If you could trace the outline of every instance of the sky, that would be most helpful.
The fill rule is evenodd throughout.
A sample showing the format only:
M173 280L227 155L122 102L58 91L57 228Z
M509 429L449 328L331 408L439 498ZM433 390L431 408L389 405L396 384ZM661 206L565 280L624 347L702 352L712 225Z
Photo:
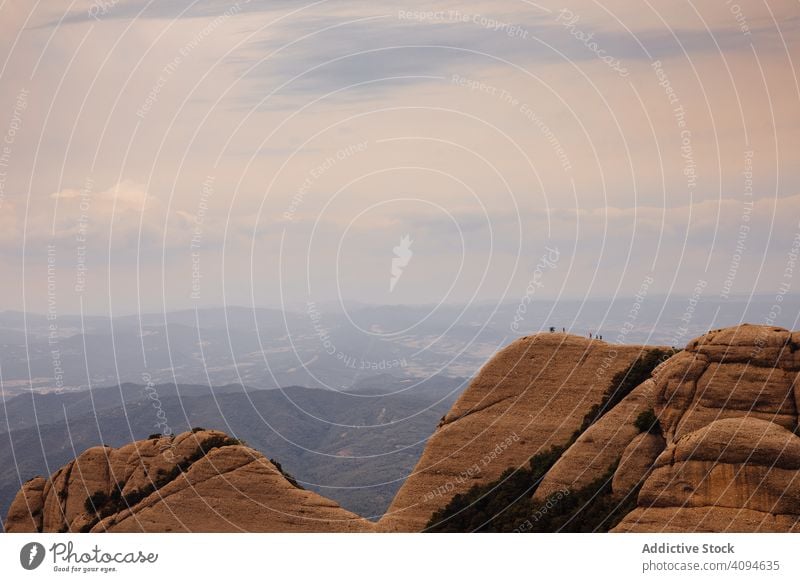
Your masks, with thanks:
M427 304L634 296L645 286L650 294L691 295L699 284L708 296L777 295L800 288L794 260L800 247L800 6L795 0L670 2L574 1L415 2L150 0L0 1L0 309L117 314L229 304L301 308L311 303Z

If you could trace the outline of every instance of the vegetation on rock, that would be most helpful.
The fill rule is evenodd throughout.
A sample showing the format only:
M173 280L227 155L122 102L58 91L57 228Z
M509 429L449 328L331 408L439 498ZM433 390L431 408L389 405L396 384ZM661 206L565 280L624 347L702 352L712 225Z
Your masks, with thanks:
M535 455L529 460L528 467L507 470L494 482L473 486L466 494L458 494L443 508L433 514L426 528L428 532L605 532L616 526L623 517L636 506L638 487L621 499L612 494L611 485L618 461L603 475L579 490L557 492L549 496L544 504L534 501L532 497L543 478L569 447L594 423L631 393L636 387L649 378L653 370L660 364L673 355L675 351L656 348L646 351L625 370L615 375L600 404L595 406L586 414L580 427L564 445L552 447L549 451ZM660 429L653 410L638 415L636 425L639 430L658 433Z
M640 413L634 423L637 429L642 433L647 432L655 434L660 434L661 430L658 423L658 419L652 408Z
M677 351L673 349L654 348L646 351L625 370L616 374L613 379L600 404L594 406L586 415L580 428L574 436L573 441L590 426L597 421L607 412L616 406L638 386L650 377L656 367L674 355Z

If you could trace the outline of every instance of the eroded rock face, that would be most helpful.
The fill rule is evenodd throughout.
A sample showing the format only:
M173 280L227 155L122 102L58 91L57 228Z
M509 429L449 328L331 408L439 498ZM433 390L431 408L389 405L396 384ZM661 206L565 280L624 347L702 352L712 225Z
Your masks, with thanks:
M436 511L446 506L455 494L467 492L474 485L495 481L507 468L525 466L531 456L567 442L592 406L600 403L615 374L628 368L644 349L637 346L615 346L570 335L545 333L517 340L490 360L455 404L429 441L419 462L400 490L379 526L383 531L422 531Z
M640 432L634 424L640 413L652 407L654 384L651 380L647 380L636 388L614 407L588 428L565 452L545 476L534 494L534 500L542 502L550 495L557 491L581 489L605 473L620 460L627 448Z
M668 446L657 459L639 494L638 508L625 517L615 531L795 531L800 517L800 438L796 435L798 428L798 372L800 365L797 333L774 327L743 325L713 332L690 342L685 350L658 368L654 374L657 413Z
M343 509L333 502L293 484L264 456L219 431L202 431L184 433L174 438L161 438L135 442L120 448L96 447L86 451L46 480L40 477L26 483L11 505L5 527L8 532L56 532L63 531L160 532L173 531L212 532L371 531L373 524Z
M624 497L633 491L641 484L649 474L657 458L665 448L665 441L661 435L647 432L638 434L628 445L623 452L617 469L614 474L612 482L612 489L615 495L620 498Z
M800 531L796 515L776 515L744 509L736 509L714 506L704 507L672 508L637 508L632 512L612 531L617 532L643 533L648 532L681 533L685 532L706 533L728 532L767 533L788 533Z
M5 524L7 533L20 532L37 532L44 531L42 526L43 518L43 508L44 502L43 491L47 483L43 477L35 477L24 484L10 506Z
M800 438L777 424L754 418L741 417L716 421L686 436L668 447L658 458L639 495L639 507L624 519L616 531L682 531L689 519L696 519L702 513L702 520L695 522L690 531L785 531L795 529L800 510Z
M745 324L712 332L689 343L684 351L668 361L656 374L657 394L657 412L667 440L674 440L721 418L731 418L746 415L777 423L793 431L797 426L797 373L800 368L800 335L780 328Z

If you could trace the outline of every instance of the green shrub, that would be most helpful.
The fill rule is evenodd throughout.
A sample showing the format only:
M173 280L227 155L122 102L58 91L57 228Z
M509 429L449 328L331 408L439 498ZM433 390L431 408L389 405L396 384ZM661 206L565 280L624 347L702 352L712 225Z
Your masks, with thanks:
M535 455L529 461L528 467L516 470L508 468L497 481L487 484L474 486L465 494L458 494L442 509L436 512L431 518L426 531L439 532L511 531L532 512L531 502L530 498L541 480L564 452L565 447L552 447L549 451Z
M286 480L296 488L300 489L304 489L291 474L284 470L282 466L279 462L274 459L270 459L270 461L283 476Z
M660 435L661 431L657 416L655 414L652 408L640 413L635 420L634 424L640 433L648 432Z
M650 377L656 367L676 353L675 349L667 349L653 348L639 356L627 369L618 373L613 377L609 387L605 393L600 404L594 406L585 416L578 432L579 435L625 398L638 386Z
M535 533L574 532L580 533L607 532L617 525L636 505L639 487L624 497L615 496L611 489L612 478L617 466L615 462L604 474L582 489L559 492L551 496L545 502L533 501L532 496L538 484L531 486L530 477L544 469L544 465L532 470L508 471L495 482L481 486L473 487L466 495L456 495L446 507L434 514L427 527L427 532L485 532L508 533L512 532Z
M91 514L95 514L96 518L91 525L94 525L98 520L106 517L120 510L122 501L121 490L125 487L123 482L113 488L110 495L102 491L97 491L85 500L84 505L86 512Z
M110 498L104 491L97 491L85 499L84 506L87 513L99 513L101 508L102 508L109 502Z

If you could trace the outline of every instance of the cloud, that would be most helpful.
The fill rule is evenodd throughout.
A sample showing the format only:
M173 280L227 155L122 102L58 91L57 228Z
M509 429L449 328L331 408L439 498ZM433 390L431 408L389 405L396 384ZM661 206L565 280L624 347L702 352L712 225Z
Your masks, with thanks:
M542 243L548 242L547 225L551 225L552 239L565 245L575 242L598 246L606 236L605 244L627 246L635 233L636 244L655 244L660 238L674 248L685 240L689 246L715 250L711 246L724 247L742 231L747 231L751 247L768 245L777 249L798 231L800 218L800 194L773 199L765 198L751 200L728 198L700 201L686 205L666 207L653 206L586 208L555 207L548 210L541 208L526 208L518 215L512 212L494 210L488 218L479 208L471 212L461 211L453 215L453 220L432 213L428 214L420 213L401 215L380 226L397 230L413 226L427 233L443 237L442 245L448 240L452 244L458 237L458 232L474 236L487 233L490 226L498 238L513 236L520 221L527 238Z
M748 37L732 25L710 28L633 26L629 33L575 9L580 20L571 28L566 28L557 10L549 13L524 5L472 3L466 4L409 2L401 6L376 4L367 7L351 2L301 4L285 1L231 3L214 0L181 0L161 3L148 0L107 1L97 2L46 24L53 27L61 23L91 23L102 26L104 21L140 19L140 26L150 19L214 19L235 8L234 14L254 30L279 16L288 15L240 48L226 60L261 94L291 80L282 93L288 97L298 94L323 94L348 86L356 86L336 99L378 96L395 89L393 84L377 85L368 81L389 76L418 76L418 85L430 82L422 77L447 75L455 68L503 67L503 60L533 70L537 65L570 64L595 66L600 60L583 39L587 35L603 53L626 64L690 55L693 59L704 53L751 51L751 43L761 51L784 49L772 25L751 26ZM796 37L798 22L783 21L783 35ZM436 19L401 16L427 13L435 9L446 16ZM244 108L256 102L254 97L241 97ZM100 5L104 13L91 16L89 11ZM280 54L265 60L266 55L279 50Z
M25 207L8 201L0 207L0 231L4 236L4 251L13 252L22 244L23 232L28 246L36 246L46 242L58 242L68 245L80 243L82 238L91 243L93 248L106 248L110 241L116 243L138 241L141 236L144 245L160 244L160 237L163 232L163 207L160 201L148 193L142 185L130 180L125 180L109 188L97 191L91 181L80 188L65 188L46 197L51 203L34 202L30 205L28 215L25 215Z
M287 21L283 31L248 44L230 60L262 93L288 81L290 85L281 91L288 96L299 94L323 94L350 86L355 87L335 98L339 100L379 96L396 89L394 84L375 85L368 81L391 76L446 76L456 70L476 71L490 67L512 70L516 65L537 74L537 66L560 65L589 67L604 74L599 56L587 46L594 43L603 54L621 61L623 66L673 58L698 58L705 54L751 52L753 45L762 53L784 50L773 26L752 27L747 36L731 26L708 29L690 28L641 28L628 31L606 28L584 19L575 29L567 29L554 15L529 10L496 16L488 9L485 18L496 19L510 30L520 30L524 36L510 36L503 31L481 25L483 14L476 12L477 20L457 21L449 17L439 20L398 19L398 12L373 5L369 14L378 18L347 23L345 17L333 15L326 17L302 15ZM797 37L797 23L784 27L784 35ZM277 57L265 59L267 55L288 45ZM473 14L463 7L460 12L465 18ZM431 81L420 78L413 82L424 84Z
M213 18L233 9L241 13L272 12L297 4L288 0L271 0L267 3L256 0L240 0L236 2L221 0L171 0L167 1L149 0L95 0L84 4L83 8L70 11L58 18L49 20L41 26L52 27L67 24L96 23L108 20L152 19L203 18Z

